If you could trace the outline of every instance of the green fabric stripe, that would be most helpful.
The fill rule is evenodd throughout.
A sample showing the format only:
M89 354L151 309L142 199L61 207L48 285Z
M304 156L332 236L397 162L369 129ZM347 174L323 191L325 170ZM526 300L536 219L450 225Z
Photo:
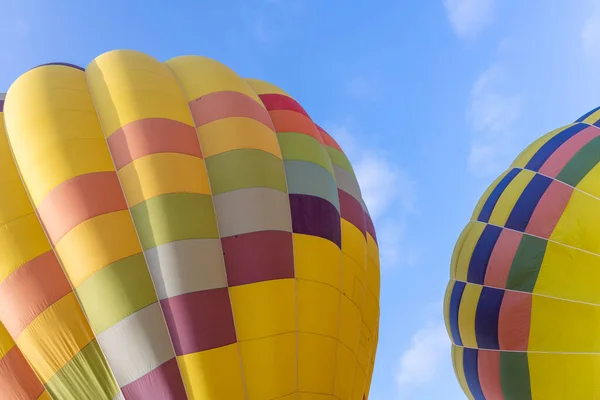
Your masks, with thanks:
M58 372L52 377L46 385L46 388L51 396L55 399L68 400L112 400L117 394L119 389L111 373L108 365L96 340L94 339L85 347Z
M327 153L328 153L332 163L344 169L354 176L355 174L352 166L350 162L347 157L343 153L336 149L331 147L327 147Z
M590 172L590 170L600 162L600 137L596 137L588 143L576 153L556 177L557 180L564 182L574 187Z
M286 161L302 161L311 162L321 166L330 172L331 176L335 177L331 161L324 146L314 138L305 134L290 132L283 132L277 134L283 158Z
M537 279L544 257L547 244L547 240L524 234L522 238L511 266L506 286L508 289L532 293L534 289Z
M334 178L323 168L319 165L310 162L296 161L285 161L285 169L289 193L310 195L322 198L333 204L339 211L340 207L336 182Z
M142 253L134 255L110 264L94 274L77 288L76 292L85 310L94 333L99 334L128 316L158 300L149 271Z
M230 151L206 158L206 165L210 180L213 195L217 195L223 193L239 189L253 187L266 187L276 189L286 193L286 189L285 174L282 160L275 156L262 150L250 149L231 150Z
M133 218L143 249L146 250L167 243L179 240L210 238L218 238L218 232L215 214L211 195L207 195L192 193L171 193L151 198L131 208Z
M527 353L523 352L500 352L500 377L502 392L505 399L518 400L532 400L531 393L528 360Z

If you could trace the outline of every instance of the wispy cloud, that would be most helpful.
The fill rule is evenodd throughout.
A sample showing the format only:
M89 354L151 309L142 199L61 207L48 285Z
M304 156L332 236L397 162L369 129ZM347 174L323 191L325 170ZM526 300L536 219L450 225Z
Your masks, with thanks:
M448 337L444 322L439 317L442 306L442 302L435 302L430 304L422 311L427 321L423 327L414 333L411 339L410 345L400 357L398 371L396 377L396 381L400 392L405 393L409 392L413 389L418 388L434 380L441 373L443 368L446 364L450 353L451 343Z
M443 0L447 15L457 35L463 38L469 38L477 35L487 25L491 22L493 16L494 6L494 0Z
M497 173L507 165L514 152L514 145L513 140L516 134L516 122L521 115L522 105L522 97L518 94L509 93L506 89L507 74L503 67L493 66L480 75L472 87L467 113L467 119L475 134L471 144L468 164L470 172L478 176L487 176Z
M411 266L418 263L421 252L419 246L410 242L408 233L408 217L418 212L417 205L417 184L407 171L391 159L383 150L365 146L349 129L347 125L334 125L326 127L331 135L335 138L351 161L361 188L362 196L374 221L378 233L381 263L383 268L391 268L404 265Z

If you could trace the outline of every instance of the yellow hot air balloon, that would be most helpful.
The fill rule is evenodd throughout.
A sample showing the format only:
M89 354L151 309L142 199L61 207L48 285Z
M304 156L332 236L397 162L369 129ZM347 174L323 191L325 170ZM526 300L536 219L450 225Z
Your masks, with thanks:
M527 147L504 173L494 181L481 198L469 222L457 242L451 264L451 279L446 292L445 317L449 334L453 342L452 356L456 374L463 390L471 400L517 400L600 399L600 341L598 331L600 324L600 117L600 108L596 108L572 123L544 135Z
M243 79L223 64L200 56L177 57L164 63L138 51L120 50L102 54L84 69L70 64L46 64L26 72L11 85L3 102L0 147L0 399L113 400L247 399L251 400L368 399L378 337L379 313L379 258L375 232L351 165L335 140L313 122L303 108L289 95L267 82Z

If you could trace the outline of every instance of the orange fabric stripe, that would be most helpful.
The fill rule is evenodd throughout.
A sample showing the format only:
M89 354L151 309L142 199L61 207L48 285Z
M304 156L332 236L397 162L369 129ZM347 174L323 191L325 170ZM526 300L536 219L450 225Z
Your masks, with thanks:
M71 291L71 287L53 251L49 251L26 263L7 278L4 282L0 283L0 298L4 299L0 304L0 319L7 330L13 338L17 338L22 331L40 314L48 307Z
M81 223L96 216L116 211L127 210L127 205L116 172L111 171L86 174L71 179L54 188L42 202L38 208L39 217L43 224L52 243L56 244L66 233Z
M261 105L251 98L241 93L233 91L218 91L191 101L189 105L196 127L198 127L217 120L229 117L245 117L257 120L268 127L273 130L274 128L268 113Z
M195 128L178 121L162 118L147 118L130 123L113 133L107 140L117 171L118 170L135 160L151 154L162 153L179 153L203 158Z
M344 153L341 147L334 138L330 135L323 129L318 125L316 123L315 125L317 128L323 139L324 144L334 148L340 151L340 152Z
M35 400L43 393L44 387L31 368L20 351L17 347L13 347L0 361L0 398L8 400Z
M276 132L293 132L305 134L315 138L322 144L324 144L323 138L321 136L315 125L311 119L295 111L283 110L273 110L269 112L272 121L275 128Z

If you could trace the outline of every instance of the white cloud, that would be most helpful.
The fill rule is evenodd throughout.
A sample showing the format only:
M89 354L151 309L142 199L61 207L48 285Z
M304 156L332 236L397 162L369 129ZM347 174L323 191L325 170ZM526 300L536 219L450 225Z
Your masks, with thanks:
M457 35L464 38L471 37L479 33L492 19L494 8L494 0L444 0L443 2L449 19Z
M583 49L588 57L596 59L600 59L600 11L591 14L586 21L583 26L581 34L581 38Z
M401 392L405 392L417 387L422 386L434 380L440 371L443 364L447 363L450 352L451 344L445 326L443 322L429 322L427 325L415 333L412 338L410 347L402 354L398 372L396 376L396 381Z
M510 161L514 153L514 140L516 133L516 123L521 115L522 105L521 95L509 93L506 89L507 81L507 73L502 67L492 66L476 80L471 91L469 104L467 110L467 120L476 135L472 140L468 162L470 172L478 176L488 176L500 172Z
M381 264L383 268L391 268L395 266L412 266L417 264L421 255L420 246L410 242L407 220L408 216L417 212L417 187L416 183L406 170L392 160L384 151L365 146L357 140L357 136L351 134L346 125L336 125L326 129L340 145L351 162L360 185L362 197L368 208L375 225L379 242Z

